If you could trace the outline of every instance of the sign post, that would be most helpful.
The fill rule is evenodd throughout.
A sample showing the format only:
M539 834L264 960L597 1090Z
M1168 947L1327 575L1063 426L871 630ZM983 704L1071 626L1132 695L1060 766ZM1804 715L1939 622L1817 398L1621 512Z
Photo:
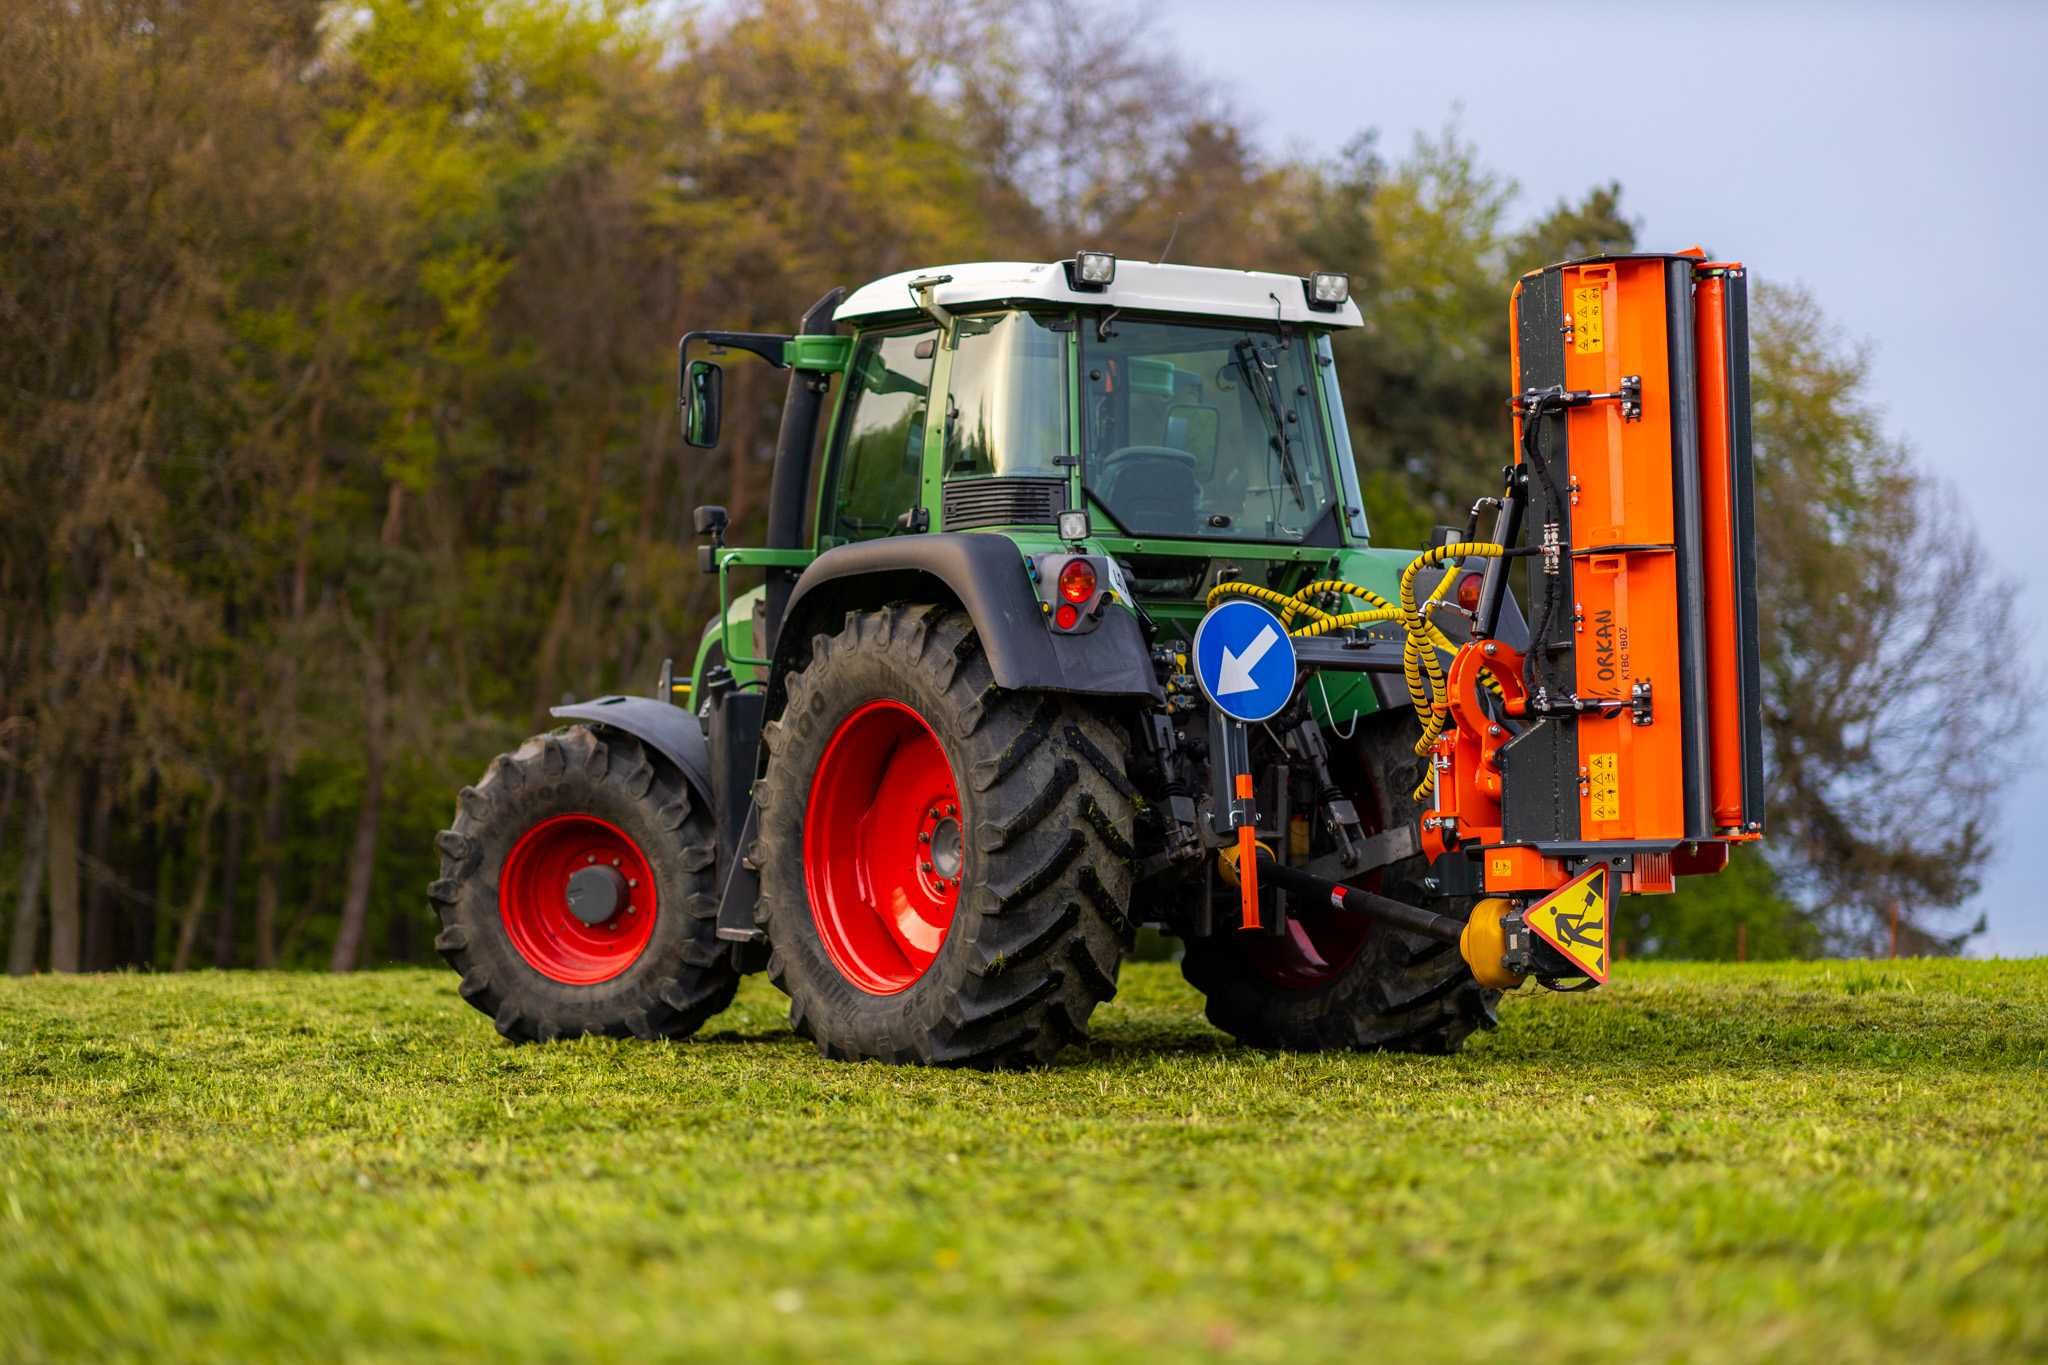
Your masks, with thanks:
M1285 707L1294 692L1298 663L1292 643L1278 617L1253 602L1238 600L1224 603L1204 616L1195 633L1193 651L1196 679L1212 705L1212 771L1216 785L1212 828L1219 834L1235 833L1238 844L1238 875L1244 929L1262 929L1258 899L1255 785L1250 766L1247 724L1264 722Z

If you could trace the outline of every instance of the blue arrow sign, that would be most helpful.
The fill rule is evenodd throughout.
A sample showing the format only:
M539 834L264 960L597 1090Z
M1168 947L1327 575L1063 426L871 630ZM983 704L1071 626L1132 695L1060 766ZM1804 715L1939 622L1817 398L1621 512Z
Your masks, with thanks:
M1268 719L1286 706L1295 686L1297 662L1293 645L1277 617L1259 605L1242 599L1227 601L1209 612L1200 622L1194 638L1194 669L1205 695L1226 714L1243 722L1254 723Z

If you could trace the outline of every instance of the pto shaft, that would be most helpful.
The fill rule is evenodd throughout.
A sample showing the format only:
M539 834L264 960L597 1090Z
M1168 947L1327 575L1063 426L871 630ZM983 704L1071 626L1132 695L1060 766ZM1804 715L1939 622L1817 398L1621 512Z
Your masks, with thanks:
M1446 942L1458 943L1466 928L1464 921L1360 889L1350 887L1280 863L1268 848L1258 845L1257 876L1296 893L1318 897L1337 909L1368 916L1394 927ZM1235 849L1226 851L1226 864L1235 882L1235 856Z

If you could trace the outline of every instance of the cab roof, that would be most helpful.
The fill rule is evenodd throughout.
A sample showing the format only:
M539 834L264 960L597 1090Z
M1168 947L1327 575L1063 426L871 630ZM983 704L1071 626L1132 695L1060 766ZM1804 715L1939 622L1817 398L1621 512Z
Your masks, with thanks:
M1333 310L1310 309L1303 277L1274 273L1117 260L1113 282L1104 289L1074 289L1065 263L980 262L932 267L893 274L859 287L835 310L835 321L845 321L917 313L909 287L912 281L938 276L951 278L933 289L934 302L953 311L984 304L1040 303L1265 320L1338 328L1360 326L1362 318L1355 302L1349 299Z

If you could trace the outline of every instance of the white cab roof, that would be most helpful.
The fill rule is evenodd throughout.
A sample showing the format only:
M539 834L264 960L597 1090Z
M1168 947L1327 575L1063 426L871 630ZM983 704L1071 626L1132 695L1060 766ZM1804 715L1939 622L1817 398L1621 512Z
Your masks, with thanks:
M912 280L930 276L952 277L934 289L934 301L946 309L963 310L975 305L1011 302L1044 302L1134 310L1286 321L1328 327L1355 327L1363 321L1355 302L1348 300L1333 312L1309 309L1301 277L1272 273L1118 260L1113 283L1105 290L1073 290L1061 263L983 262L932 267L890 275L858 288L840 305L834 316L841 321L917 311L908 286Z

